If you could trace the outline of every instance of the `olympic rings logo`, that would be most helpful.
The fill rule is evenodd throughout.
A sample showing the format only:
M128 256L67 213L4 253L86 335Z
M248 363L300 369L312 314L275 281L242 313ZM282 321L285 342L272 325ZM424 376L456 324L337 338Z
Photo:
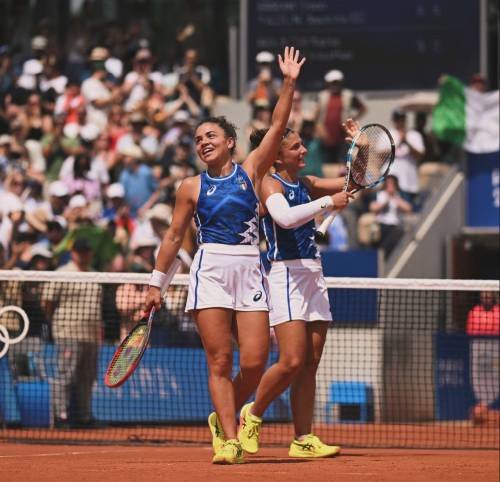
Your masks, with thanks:
M8 351L10 345L19 343L25 338L28 332L29 328L29 320L27 314L22 308L12 305L11 305L0 308L0 317L5 313L11 311L18 313L21 317L23 321L23 330L17 337L11 338L9 333L6 327L0 324L0 344L3 344L3 346L0 350L0 360Z

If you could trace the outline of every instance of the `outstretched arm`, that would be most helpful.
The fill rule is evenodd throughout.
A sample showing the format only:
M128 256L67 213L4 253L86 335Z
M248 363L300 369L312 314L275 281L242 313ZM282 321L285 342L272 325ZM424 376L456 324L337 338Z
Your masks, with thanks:
M271 125L258 148L252 151L244 163L243 166L252 179L261 178L266 174L276 159L281 141L290 115L294 90L296 80L300 73L301 68L306 60L304 56L299 62L300 52L293 47L285 47L283 58L279 54L279 65L283 75L284 80L280 94L279 99L273 112Z

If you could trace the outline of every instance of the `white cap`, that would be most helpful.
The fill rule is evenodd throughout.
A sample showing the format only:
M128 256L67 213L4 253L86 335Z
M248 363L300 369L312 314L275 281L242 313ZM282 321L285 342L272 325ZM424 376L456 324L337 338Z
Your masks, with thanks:
M82 208L87 206L87 202L85 197L81 194L77 194L70 198L69 204L68 204L70 208Z
M31 259L32 259L36 256L40 256L48 259L52 259L53 257L53 253L49 250L47 248L43 243L37 243L31 246Z
M17 86L22 88L26 90L34 90L36 86L36 79L34 75L30 75L22 74L17 80Z
M154 236L149 233L145 232L140 232L140 230L136 230L130 242L130 246L133 251L139 248L144 247L156 247L158 244L158 240Z
M113 183L107 188L106 193L107 197L111 199L112 198L124 198L125 194L125 191L123 185L119 183Z
M4 198L2 208L5 214L9 214L15 212L25 211L24 206L22 202L17 196L13 195L6 198Z
M85 124L80 130L79 134L80 136L84 141L91 142L97 139L100 133L100 131L99 127L94 124Z
M169 205L162 203L154 205L151 209L147 211L146 216L147 219L157 219L165 222L170 224L172 220L172 209Z
M39 60L35 59L31 59L24 62L22 71L23 75L37 75L43 72L43 66L42 64Z
M260 51L256 56L256 62L261 63L270 63L274 62L275 58L274 54L270 52L266 51Z
M72 139L76 139L80 131L80 126L76 123L72 122L65 125L63 129L63 135L68 138Z
M63 197L69 195L69 191L67 187L62 181L56 180L51 183L49 187L49 195L59 197Z
M11 144L13 140L12 136L11 136L7 134L4 134L0 135L0 145Z
M134 144L129 144L127 145L126 145L120 149L120 154L124 155L125 156L131 157L134 159L142 159L143 155L142 151L140 147Z
M36 35L38 36L33 37L31 41L31 45L32 49L37 50L42 50L46 48L48 43L47 38L41 35Z
M190 118L190 117L189 113L184 110L177 110L172 117L172 121L175 123L176 122L188 122Z
M112 56L105 61L105 68L107 72L111 73L114 77L119 78L122 76L123 72L123 64L121 60Z
M341 81L345 78L344 77L343 73L339 70L330 70L325 74L324 78L325 82L329 83L332 82L337 81Z

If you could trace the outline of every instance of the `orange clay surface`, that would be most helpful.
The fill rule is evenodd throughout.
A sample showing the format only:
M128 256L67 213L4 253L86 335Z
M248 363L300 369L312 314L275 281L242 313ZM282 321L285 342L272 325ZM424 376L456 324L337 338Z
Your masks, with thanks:
M247 457L247 464L232 466L216 466L211 464L211 449L206 446L193 445L185 446L95 446L14 444L0 444L0 481L5 482L68 482L93 481L105 482L206 481L230 481L303 482L322 481L349 482L356 481L411 482L415 481L430 482L434 481L443 482L497 482L499 477L499 460L497 450L442 450L420 449L344 449L341 455L332 459L310 460L288 458L286 447L262 448L257 455Z

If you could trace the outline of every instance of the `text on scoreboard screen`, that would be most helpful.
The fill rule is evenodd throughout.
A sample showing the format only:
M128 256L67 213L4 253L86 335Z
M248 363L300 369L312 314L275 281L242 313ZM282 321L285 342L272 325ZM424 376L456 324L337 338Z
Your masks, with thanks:
M248 79L255 77L255 54L264 50L279 53L285 45L297 46L307 57L307 65L301 74L300 85L303 90L314 91L322 89L324 74L331 69L339 69L344 72L347 85L352 88L366 90L417 89L435 88L438 78L444 71L466 80L479 69L479 2L468 0L421 0L406 2L399 0L386 0L380 3L369 0L359 0L355 2L344 0L248 0Z

